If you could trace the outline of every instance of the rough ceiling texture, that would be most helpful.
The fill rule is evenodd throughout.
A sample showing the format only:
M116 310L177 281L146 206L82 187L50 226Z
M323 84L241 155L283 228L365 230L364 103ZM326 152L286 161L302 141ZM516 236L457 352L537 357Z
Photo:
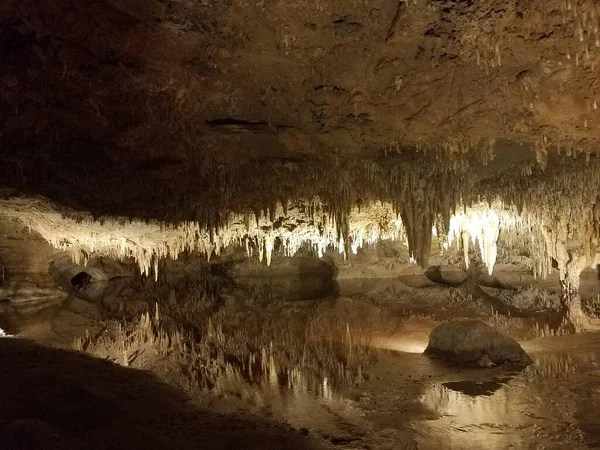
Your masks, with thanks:
M63 200L81 195L83 204L117 197L127 184L134 197L144 204L144 191L164 189L163 198L169 198L172 182L213 185L220 167L255 161L329 155L377 154L392 148L424 145L481 146L498 137L532 144L538 152L559 146L593 150L600 139L597 105L598 9L592 1L414 1L380 0L376 1L116 0L5 0L0 6L0 114L2 171L9 183L24 190L38 190Z
M120 257L136 257L144 274L163 257L195 249L209 256L231 242L267 258L278 245L288 255L308 242L319 255L332 246L345 253L390 234L405 239L411 257L426 269L431 251L434 226L439 243L461 240L468 261L469 240L479 242L481 256L491 272L500 238L516 243L526 239L535 261L534 273L547 274L557 262L563 305L574 325L584 324L578 291L581 270L597 263L600 238L600 123L598 119L599 5L593 0L311 0L4 0L0 2L0 175L8 190L0 190L4 215L14 215L59 248L72 249L76 260L97 252ZM31 193L42 194L62 206L31 200Z

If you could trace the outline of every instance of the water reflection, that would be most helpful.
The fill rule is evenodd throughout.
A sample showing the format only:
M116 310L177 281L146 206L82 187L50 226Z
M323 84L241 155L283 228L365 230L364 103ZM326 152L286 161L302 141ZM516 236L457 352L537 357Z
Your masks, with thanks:
M168 351L169 355L177 354L176 363L199 375L182 381L198 402L221 412L247 411L284 421L345 448L398 449L403 441L410 449L414 438L420 448L494 449L499 448L585 448L589 445L600 445L600 422L597 418L600 402L597 351L600 337L583 347L571 341L561 354L553 344L568 341L569 337L535 341L531 346L535 363L520 373L506 373L495 369L457 373L458 369L435 364L420 355L436 322L433 317L404 308L403 298L411 301L433 299L426 305L431 310L440 303L438 289L422 293L396 281L381 283L375 294L330 298L320 302L297 301L311 296L330 295L331 277L307 281L304 276L255 278L247 289L242 289L241 275L234 284L227 280L212 290L200 283L189 283L191 293L183 288L165 287L160 303L161 324L171 320L194 331L195 345L189 355ZM145 340L136 347L129 347L129 355L138 354L132 366L145 368L154 361ZM143 298L142 311L154 311L156 295L153 290L136 298ZM114 345L106 350L120 349L123 341L118 334ZM123 305L133 310L137 303L129 301ZM293 301L277 301L279 295ZM374 368L376 357L382 364Z
M581 359L577 359L568 354L548 354L542 355L534 356L534 364L526 369L525 374L530 377L535 377L543 379L558 378L567 378L579 371L581 364Z
M597 352L573 349L571 353L544 353L532 355L535 363L519 373L508 376L490 376L488 371L472 372L470 380L438 382L426 386L419 402L438 417L433 420L422 420L415 425L416 439L421 448L475 449L534 448L596 448L600 443L600 421L596 412L600 409L600 390L597 386L600 380L597 361Z
M471 449L480 449L484 448L493 449L514 446L522 448L527 439L527 435L535 428L534 424L524 421L524 416L518 405L523 400L516 397L500 382L498 389L485 395L473 395L454 390L445 385L438 384L428 387L421 399L423 405L439 414L439 419L430 421L424 421L420 426L417 432L417 440L423 448L430 448L435 444L442 448Z
M424 420L421 412L413 411L414 415L408 419L417 421L415 437L421 448L505 448L509 444L522 449L531 433L538 429L538 422L547 420L536 408L535 390L527 391L525 382L530 378L536 380L561 371L570 371L576 365L571 358L557 361L549 357L540 358L541 364L539 370L523 373L505 373L497 371L481 371L470 379L439 381L426 385L424 393L417 401L428 410L436 413L436 420ZM307 370L301 366L287 367L280 363L279 357L271 357L267 353L261 371L252 378L251 383L245 378L238 378L236 370L228 371L228 381L220 384L224 396L237 397L243 400L242 408L268 416L282 418L297 428L308 428L313 432L336 442L346 442L367 441L373 437L362 437L383 425L379 420L387 422L389 418L378 415L373 423L366 421L361 403L345 397L331 385L329 379ZM415 362L417 357L406 354L395 354L406 363ZM434 373L440 370L447 374L449 369L427 365L426 373ZM397 403L389 412L394 413L400 407ZM239 393L244 389L247 395L240 397ZM412 385L413 379L409 383L418 390L420 385Z
M336 294L338 288L334 279L329 274L296 275L290 274L272 276L270 275L257 277L245 276L240 276L233 278L234 282L242 288L263 291L267 291L275 298L290 300L320 300Z
M475 397L476 396L489 396L493 394L503 386L510 380L509 376L504 378L494 378L484 381L476 381L470 380L454 382L448 382L441 384L445 387L451 390L467 395Z
M209 405L227 411L243 410L267 416L283 419L293 427L307 430L332 442L339 443L354 442L366 433L366 422L362 419L357 404L334 390L327 377L321 377L301 367L279 370L272 358L265 371L250 384L233 366L218 383L218 389L214 392L219 395L218 404Z

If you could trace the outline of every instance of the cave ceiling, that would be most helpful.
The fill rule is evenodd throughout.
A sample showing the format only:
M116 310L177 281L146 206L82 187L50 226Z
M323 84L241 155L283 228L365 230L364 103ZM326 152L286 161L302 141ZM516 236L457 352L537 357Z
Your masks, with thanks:
M201 191L218 197L219 185L236 182L241 172L261 178L293 163L315 168L353 159L385 158L391 151L404 155L429 149L449 149L450 153L489 152L490 147L497 158L492 170L481 163L471 172L475 180L493 176L522 162L545 160L546 154L562 147L570 152L595 153L600 135L597 106L598 80L598 10L592 1L381 1L113 0L7 0L0 5L0 155L2 176L8 186L49 196L65 204L106 213L137 215L175 214L171 203L188 201Z

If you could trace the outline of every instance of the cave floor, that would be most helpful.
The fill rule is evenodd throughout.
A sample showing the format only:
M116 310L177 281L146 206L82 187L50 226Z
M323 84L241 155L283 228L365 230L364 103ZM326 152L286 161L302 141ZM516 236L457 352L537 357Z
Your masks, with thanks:
M417 277L410 280L349 281L338 284L338 294L317 300L287 302L275 301L252 308L231 295L210 320L243 324L255 320L255 326L265 328L275 337L281 328L291 335L293 323L298 321L301 334L309 326L313 333L336 335L319 324L339 323L343 345L321 355L317 365L325 369L333 354L348 346L345 336L353 341L343 358L362 362L358 377L329 377L296 365L286 337L281 353L271 342L270 365L252 379L240 375L248 367L237 361L232 352L223 354L225 368L210 387L194 385L186 375L191 366L173 353L153 352L150 343L130 350L129 368L117 363L122 355L102 337L85 352L64 351L73 337L88 334L100 336L111 322L92 304L71 295L53 312L22 320L19 336L0 339L0 395L4 402L0 415L0 434L8 437L8 448L232 448L449 449L560 448L579 449L600 447L600 420L595 412L600 408L600 333L548 336L538 322L523 318L499 317L481 295L454 287L433 285ZM521 371L449 367L422 355L429 332L439 320L464 316L479 317L519 340L536 363ZM212 345L226 336L228 329L222 328ZM358 344L367 342L370 350L360 351ZM194 365L207 363L196 357Z

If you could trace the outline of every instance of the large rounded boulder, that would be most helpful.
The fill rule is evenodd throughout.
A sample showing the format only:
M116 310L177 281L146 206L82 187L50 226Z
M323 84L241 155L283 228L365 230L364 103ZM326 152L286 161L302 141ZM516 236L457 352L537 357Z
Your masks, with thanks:
M532 363L531 359L516 341L500 333L485 323L478 320L464 319L448 322L440 325L431 332L425 354L442 359L451 363L489 367L497 365L513 365L524 366Z

